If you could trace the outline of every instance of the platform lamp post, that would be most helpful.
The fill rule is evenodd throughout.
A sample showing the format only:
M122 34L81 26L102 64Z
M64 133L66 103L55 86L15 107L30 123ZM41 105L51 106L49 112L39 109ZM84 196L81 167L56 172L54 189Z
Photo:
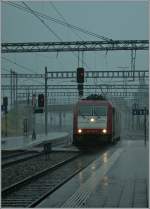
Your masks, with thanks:
M47 108L47 84L48 76L47 67L45 67L45 135L47 135L47 111L48 113Z

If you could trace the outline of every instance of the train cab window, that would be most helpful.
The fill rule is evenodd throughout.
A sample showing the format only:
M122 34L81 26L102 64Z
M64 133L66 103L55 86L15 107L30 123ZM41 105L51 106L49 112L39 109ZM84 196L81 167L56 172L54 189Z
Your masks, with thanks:
M106 116L107 114L107 107L94 106L94 115L99 116Z
M79 108L79 115L86 116L91 116L92 114L92 106L90 105L80 105Z

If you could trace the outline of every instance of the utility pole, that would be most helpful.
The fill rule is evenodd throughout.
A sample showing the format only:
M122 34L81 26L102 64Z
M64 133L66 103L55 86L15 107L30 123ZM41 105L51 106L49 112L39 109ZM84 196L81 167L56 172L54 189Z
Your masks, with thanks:
M12 74L12 68L10 71L11 76L10 79L10 95L11 101L10 99L11 103L10 103L12 107L12 77L13 79Z
M16 98L16 105L17 107L18 99L18 77L17 73L15 73L16 83L16 96L15 94Z
M145 142L145 146L146 144L146 118L147 110L145 106L144 111L144 132Z
M8 135L7 130L8 130L7 127L7 112L8 108L7 110L8 104L8 97L3 97L3 103L5 115L5 136L7 136Z
M47 67L45 67L45 135L47 135L47 111L48 113L47 108L47 84L48 76Z
M5 110L5 136L7 136L8 135L7 130L8 130L7 125L7 112Z
M26 90L26 97L27 103L29 106L30 102L30 91L28 87ZM33 95L33 94L32 93L32 95Z
M12 71L12 75L13 89L13 105L15 105L15 73L16 72Z

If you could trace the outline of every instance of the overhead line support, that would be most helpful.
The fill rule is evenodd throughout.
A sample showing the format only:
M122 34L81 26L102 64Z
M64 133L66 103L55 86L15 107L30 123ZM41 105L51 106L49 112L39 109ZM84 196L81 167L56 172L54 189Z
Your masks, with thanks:
M85 78L120 78L132 78L133 76L133 72L128 70L129 71L85 71ZM48 79L65 79L76 78L76 72L74 71L64 71L58 72L54 71L56 72L47 72ZM45 78L45 75L43 74L19 74L19 73L17 74L18 78ZM149 71L145 70L141 70L139 71L134 71L134 77L137 78L144 77L148 77L149 75ZM11 76L11 74L2 74L0 75L4 78L10 78Z
M79 51L98 51L125 50L148 50L149 48L149 41L147 40L113 40L111 41L86 41L58 42L37 42L17 43L2 43L1 46L1 52L4 53L17 53L36 52L60 52Z

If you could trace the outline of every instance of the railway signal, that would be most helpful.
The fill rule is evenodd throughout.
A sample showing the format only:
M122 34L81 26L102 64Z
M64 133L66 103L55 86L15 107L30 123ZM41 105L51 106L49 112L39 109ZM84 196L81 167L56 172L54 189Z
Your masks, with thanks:
M6 115L7 111L8 101L8 97L3 97L3 109Z
M77 69L77 76L78 90L79 96L82 97L83 95L83 90L84 76L84 68L80 67L78 68Z
M5 136L7 136L7 116L8 110L7 112L8 102L8 97L3 97L3 103L2 107L4 111L5 115Z
M132 110L132 114L133 116L138 115L143 115L144 117L144 137L145 135L144 140L146 145L146 138L147 132L146 134L147 130L146 132L147 124L146 126L147 121L146 123L147 119L147 115L149 114L149 110L145 107L141 109L137 108L135 104L135 108L133 109Z
M44 94L39 94L38 97L38 107L44 107Z
M80 67L81 68L77 68L77 83L84 83L84 68Z
M36 113L43 113L44 111L45 101L44 94L39 94L38 97L38 105L36 108L36 95L33 95L32 100L33 112Z
M78 87L79 96L83 96L83 92L84 94L83 89L83 84L80 84L79 82Z

